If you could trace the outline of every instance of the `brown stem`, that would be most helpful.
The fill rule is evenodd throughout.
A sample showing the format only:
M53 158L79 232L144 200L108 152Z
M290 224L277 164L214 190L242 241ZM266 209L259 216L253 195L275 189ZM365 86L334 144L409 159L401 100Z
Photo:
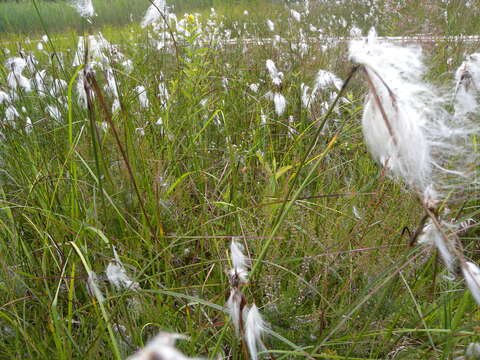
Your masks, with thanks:
M146 211L146 209L131 167L129 162L128 157L123 147L118 134L117 130L113 121L112 120L111 115L106 105L105 100L98 84L95 78L92 73L88 73L87 76L88 81L90 82L99 101L102 109L104 113L105 118L109 124L112 129L117 145L122 155L125 164L135 192L139 201L140 206L148 226L151 234L154 239L156 238L156 232Z
M249 355L248 350L245 341L245 333L243 317L243 309L245 308L246 304L246 299L244 295L240 292L242 296L241 301L239 307L240 308L239 315L239 323L240 339L242 350L244 354L245 359L249 358L248 353Z
M450 234L454 239L453 247L446 233L444 232L437 214L431 209L423 203L422 204L426 212L441 235L443 240L447 246L449 250L451 250L455 255L463 268L466 262L462 247L457 235L454 233Z
M398 147L398 139L397 139L392 126L389 120L379 95L373 82L366 68L362 67L364 73L368 84L370 89L371 94L372 94L376 104L380 111L386 127L393 142L396 148ZM389 92L390 96L393 96L393 94L389 88L378 74L376 75L382 82L386 87ZM392 102L396 108L395 103L396 102L392 101Z

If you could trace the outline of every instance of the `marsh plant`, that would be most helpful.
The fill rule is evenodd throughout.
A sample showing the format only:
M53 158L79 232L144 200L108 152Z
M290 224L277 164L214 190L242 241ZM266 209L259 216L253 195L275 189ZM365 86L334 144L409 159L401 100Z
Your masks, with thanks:
M377 41L373 28L366 40L355 40L350 43L349 54L353 62L359 64L369 87L369 91L363 113L362 128L366 143L372 156L397 177L403 180L417 195L428 217L428 222L417 230L421 233L418 240L422 243L436 246L450 272L454 274L458 265L475 299L480 305L480 270L477 265L466 260L457 233L459 228L454 219L448 219L449 205L460 205L479 189L478 164L480 160L476 142L480 127L479 119L474 115L478 112L477 91L478 80L474 78L480 69L474 61L476 53L463 63L457 73L454 91L447 92L424 81L425 67L420 48L401 47ZM455 107L454 113L447 110L453 96Z
M365 23L389 28L377 18L384 9L403 11L411 5L372 1L299 1L271 5L275 12L256 21L258 2L247 9L234 6L236 21L214 7L180 15L172 3L161 0L150 1L141 20L123 30L97 29L96 2L81 0L71 2L82 21L83 33L69 39L48 35L7 46L0 52L0 137L0 250L0 358L69 358L188 359L207 358L412 359L439 358L478 359L478 309L473 300L480 304L480 270L477 264L480 108L480 55L474 46L446 42L423 47L381 39L373 28L364 38ZM353 4L365 12L334 13ZM320 10L331 9L333 15L315 20ZM460 4L442 1L438 8L447 10ZM348 39L325 38L326 34L347 35Z

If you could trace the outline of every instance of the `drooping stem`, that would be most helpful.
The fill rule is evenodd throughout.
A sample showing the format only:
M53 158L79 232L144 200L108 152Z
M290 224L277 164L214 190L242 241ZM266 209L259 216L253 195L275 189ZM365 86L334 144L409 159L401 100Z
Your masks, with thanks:
M379 95L373 82L368 71L365 67L362 67L367 82L376 105L379 109L385 124L385 125L394 144L396 149L398 149L398 140L395 134L392 126L381 100ZM375 74L382 82L389 92L392 98L392 104L395 104L393 94L390 89L379 75Z
M148 227L153 238L157 238L155 229L152 224L149 217L141 195L134 175L126 152L121 142L119 137L118 132L105 103L105 100L98 84L92 73L88 73L88 80L96 94L99 100L101 106L103 110L105 118L111 128L115 138L115 140L122 156L129 176L133 187L136 194L143 214ZM163 229L161 229L161 230L163 234Z

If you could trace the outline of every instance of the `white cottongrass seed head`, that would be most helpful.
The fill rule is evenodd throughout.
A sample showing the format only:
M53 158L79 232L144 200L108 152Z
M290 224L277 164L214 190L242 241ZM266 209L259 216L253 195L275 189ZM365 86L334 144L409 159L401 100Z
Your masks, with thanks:
M228 300L226 304L227 309L230 316L235 329L235 332L237 336L240 334L241 323L244 321L242 314L243 310L245 306L245 299L243 293L237 288L231 288L230 295Z
M0 90L0 105L4 103L8 103L11 102L10 96L7 93Z
M113 285L114 285L117 290L125 289L129 290L130 289L135 291L140 289L138 282L133 281L127 274L126 270L121 262L116 261L109 263L106 269L106 273L108 281Z
M480 343L470 343L467 348L466 352L465 353L465 360L479 360L480 358Z
M87 19L89 19L95 15L95 13L93 5L92 0L74 0L73 2L73 6L81 16Z
M88 274L87 283L87 289L91 297L95 297L96 298L98 302L103 303L105 300L103 294L100 289L98 285L99 280L97 274L93 271L90 270Z
M58 122L61 122L62 120L62 115L59 109L54 105L47 105L45 109L45 110L51 118Z
M430 118L436 114L428 108L435 108L435 103L426 104L435 97L429 88L423 85L422 78L425 72L420 48L398 46L385 42L378 41L375 31L371 29L367 40L351 40L349 47L349 56L353 62L362 65L366 75L370 90L364 109L362 121L362 128L367 147L374 158L389 169L395 175L401 177L408 183L421 192L430 182L431 168L430 146L424 129L429 125Z
M266 66L273 84L277 86L281 85L284 76L283 72L278 71L278 70L273 60L269 59L267 60L266 61Z
M147 343L145 347L141 349L136 353L127 358L127 360L151 360L155 359L170 360L179 360L200 359L202 358L192 358L185 355L177 349L175 348L175 344L178 339L189 339L185 336L180 334L170 333L161 332Z
M17 118L21 116L20 115L15 107L16 106L10 105L6 108L5 113L5 118L3 118L7 121L13 121Z
M242 244L237 240L233 240L230 247L232 264L234 268L246 270L247 268L247 258L243 252L244 252L244 248Z
M238 287L238 285L248 282L248 258L244 254L244 247L239 241L234 239L231 243L230 247L231 255L231 259L233 268L228 271L228 273L232 287Z
M165 0L154 0L147 10L147 11L140 25L144 28L160 19L163 19L163 17L168 18L168 11L167 7L166 2Z
M281 94L277 92L278 93L275 93L273 97L273 101L275 106L275 111L278 116L280 116L284 113L286 108L287 102L284 96Z
M146 90L144 86L139 85L135 87L135 92L137 93L138 99L142 108L148 108L150 104L147 96Z
M249 85L249 88L252 92L257 93L259 89L259 84L257 83L253 83ZM0 104L1 102L1 97L0 99Z
M252 360L258 360L258 352L265 351L267 350L262 340L264 333L269 329L266 323L263 319L256 305L254 303L249 310L246 316L245 325L245 338L248 349Z
M361 66L370 89L364 109L362 121L362 128L367 146L373 157L390 170L393 175L403 179L430 206L434 206L448 196L448 201L453 202L465 197L465 188L479 181L474 164L478 161L478 152L473 151L473 135L479 132L480 125L473 123L467 116L457 120L446 109L449 104L449 98L439 89L424 81L426 69L420 47L405 47L378 40L376 33L372 28L367 39L352 40L349 45L349 58Z
M343 82L341 79L331 72L324 70L319 70L316 76L315 81L315 87L319 89L324 89L328 87L333 86L340 90L343 84Z
M275 30L275 25L273 21L269 19L266 20L266 21L268 29L270 30L268 31L274 32Z
M309 109L313 99L313 95L311 91L310 93L310 87L307 85L303 83L302 82L300 87L302 93L301 97L302 103L305 108Z
M456 122L465 123L465 119L478 120L479 109L480 83L480 53L475 53L467 56L455 73L455 87L453 96L454 108L454 121Z
M462 267L462 271L466 282L468 287L477 303L480 304L480 268L476 264L467 261Z
M441 257L450 273L455 273L456 258L454 254L454 249L451 248L455 246L454 245L453 240L450 240L447 235L448 242L444 237L442 233L435 225L430 219L424 227L422 232L418 238L418 242L421 244L430 245L435 245L439 252Z
M290 14L295 21L300 22L301 20L301 14L295 10L293 9L291 9L290 12Z

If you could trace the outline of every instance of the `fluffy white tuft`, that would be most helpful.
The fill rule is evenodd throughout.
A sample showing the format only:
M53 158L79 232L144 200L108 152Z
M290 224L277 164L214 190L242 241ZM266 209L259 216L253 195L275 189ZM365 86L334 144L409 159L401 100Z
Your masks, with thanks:
M22 88L24 91L29 92L32 90L31 81L23 75L23 72L28 63L22 58L18 57L15 57L7 59L6 64L6 68L10 70L9 74L7 76L7 84L11 90L15 91L19 88Z
M163 108L166 109L169 101L170 97L168 89L166 82L162 81L158 84L159 92L158 96Z
M480 82L475 82L474 75L477 69L480 70L480 65L478 62L478 57L474 56L475 54L469 57L468 59L463 62L456 72L455 76L456 86L455 84L454 103L455 117L460 118L469 114L476 112L478 108L477 98L478 94L478 86Z
M136 87L135 88L135 92L137 93L141 108L148 108L150 104L148 99L145 87L144 87L140 85Z
M315 82L315 87L318 89L324 89L328 87L333 86L340 90L343 84L343 81L334 74L331 72L324 70L319 70L316 77Z
M273 100L275 107L275 111L278 116L281 116L284 112L286 108L287 102L285 98L282 94L279 93L275 93L273 96Z
M352 61L362 66L370 91L364 108L362 126L366 144L373 157L392 172L394 176L404 179L418 194L432 205L447 197L452 202L464 196L466 186L478 182L474 165L478 160L478 155L473 149L473 135L479 132L480 126L464 116L455 117L445 110L449 104L448 98L439 90L424 81L425 68L420 47L403 47L378 40L375 32L372 28L367 39L350 41L349 54ZM437 198L432 197L433 193Z
M290 16L291 14L292 18L298 22L302 21L301 20L301 14L295 10L291 9L290 12Z
M266 66L270 76L273 83L277 86L281 85L284 76L283 72L279 72L274 62L270 59L266 60Z
M11 102L10 96L6 93L0 90L0 105L4 103L4 102L7 103Z
M350 30L349 32L351 37L354 38L358 38L362 37L362 30L355 26L353 26Z
M227 309L230 316L232 320L235 330L237 337L240 333L241 324L243 320L241 316L243 303L243 295L241 291L236 288L232 288L230 294L229 298L226 304Z
M89 67L87 70L96 66L100 67L102 69L110 67L110 62L108 56L109 50L113 48L111 44L105 39L101 33L96 34L98 35L90 35L86 37L80 36L78 41L77 48L72 65L76 67L84 63L85 59L85 44L88 48L88 58L86 59L86 63Z
M127 274L125 269L122 263L112 262L107 265L106 273L108 280L119 290L123 288L127 289L138 290L140 289L139 283L132 280Z
M301 98L303 106L308 110L317 97L324 90L334 87L339 90L343 85L343 81L331 72L324 70L319 70L315 79L312 90L309 86L302 83L301 86L302 95ZM334 93L330 93L335 99L336 93L332 92Z
M247 257L243 254L244 249L243 245L236 240L233 240L230 247L232 264L234 268L239 270L241 269L246 270L247 268Z
M435 108L435 102L428 103L436 97L429 88L423 85L424 67L420 48L410 47L402 47L377 40L376 34L372 28L367 40L355 40L350 42L349 53L353 62L363 65L370 90L364 109L362 121L362 128L367 146L373 157L389 169L396 175L405 179L408 183L421 191L430 183L431 167L430 145L424 129L428 126L436 112L428 109Z
M465 280L474 298L479 305L480 303L480 271L479 267L475 264L471 262L466 262L462 269Z
M260 314L255 304L250 308L246 317L245 324L245 337L247 346L249 350L250 354L252 360L257 360L259 351L265 351L266 349L265 345L263 344L262 337L267 330L268 329L267 325Z
M301 85L301 90L302 94L301 98L303 106L308 109L310 107L313 96L312 92L310 92L310 87L307 85L303 83Z
M118 289L124 288L127 289L139 290L140 288L138 283L131 280L127 274L124 266L122 262L119 257L115 247L113 247L113 250L115 261L110 263L107 267L106 272L108 280Z
M266 21L268 29L272 32L274 32L275 28L275 25L273 21L269 19L266 20L268 21Z
M103 295L98 285L98 279L97 275L94 271L90 271L88 274L87 285L87 289L90 295L91 296L96 298L98 302L103 303L105 300Z
M94 8L93 5L92 0L74 0L73 5L73 6L81 16L88 19L94 16L95 14Z
M47 105L45 109L45 110L51 118L58 122L61 122L62 120L62 115L59 109L54 105Z
M259 84L257 83L253 83L249 85L249 88L252 92L257 93L259 89Z
M243 251L244 251L243 245L236 240L232 240L230 248L231 253L231 257L233 268L228 271L228 276L229 276L232 287L237 288L239 284L243 284L248 282L248 258L244 255Z
M13 121L17 118L21 116L20 115L15 107L16 106L10 105L6 108L5 113L5 120L8 121Z
M178 360L201 359L199 358L191 358L185 355L175 348L175 344L176 340L181 339L187 339L187 337L183 335L166 333L162 332L148 342L145 347L133 355L127 358L127 360L149 360L153 359L172 360Z
M448 270L452 273L454 273L455 261L456 259L451 250L451 247L454 246L451 242L446 242L441 233L434 224L430 220L425 226L422 233L418 238L418 242L422 244L435 245L439 252Z
M11 57L13 58L8 58L5 65L7 69L17 74L21 74L27 65L26 61L23 58L19 57Z
M160 19L163 19L163 17L168 18L168 11L167 7L166 2L165 0L154 0L153 4L150 5L140 25L144 28Z

